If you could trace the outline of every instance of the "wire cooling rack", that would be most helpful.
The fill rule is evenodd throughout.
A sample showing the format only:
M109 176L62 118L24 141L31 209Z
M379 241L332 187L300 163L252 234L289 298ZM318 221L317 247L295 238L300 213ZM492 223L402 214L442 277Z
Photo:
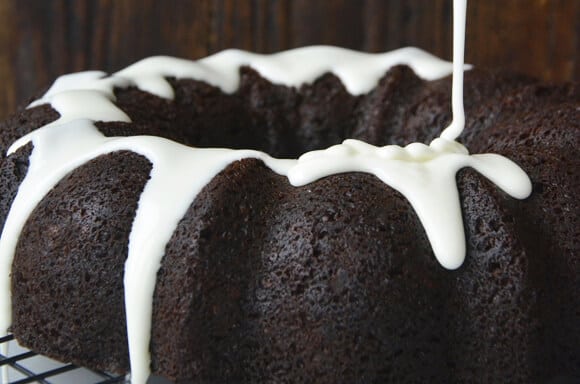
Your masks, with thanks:
M125 377L78 367L72 364L61 363L37 354L21 347L17 344L12 334L4 337L0 338L0 345L8 345L8 354L4 355L0 353L0 369L8 370L8 383L4 383L0 374L0 384L24 384L29 383L52 384L101 384L126 383Z

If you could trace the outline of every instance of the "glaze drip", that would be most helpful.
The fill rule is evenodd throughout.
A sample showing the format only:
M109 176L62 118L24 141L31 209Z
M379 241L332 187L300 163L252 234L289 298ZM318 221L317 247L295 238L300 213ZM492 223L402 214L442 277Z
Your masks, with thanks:
M239 67L247 64L272 82L296 87L313 81L325 73L332 72L343 82L350 93L359 94L370 91L389 68L397 64L408 64L424 79L434 79L448 75L452 65L415 48L407 48L384 54L367 54L331 47L310 47L270 55L258 55L240 51L225 51L196 62L164 57L149 58L108 77L102 72L86 72L60 77L45 95L30 106L49 104L61 114L59 119L17 140L9 149L8 156L31 141L34 145L28 172L13 203L0 239L0 335L7 331L11 320L10 271L17 241L29 215L46 194L66 175L83 164L101 155L124 149L144 155L152 164L152 171L140 199L130 235L124 280L132 383L145 383L149 374L152 301L157 272L171 235L200 190L232 162L246 158L258 158L278 174L287 176L292 185L301 186L321 178L344 172L364 172L373 174L404 195L412 204L425 228L437 259L445 268L454 269L460 267L465 255L465 242L455 174L462 167L473 167L515 198L524 198L531 192L531 184L525 173L510 160L495 154L470 155L464 146L454 141L458 134L455 128L446 130L449 134L435 140L429 145L414 142L405 147L394 146L376 147L358 140L348 140L324 150L306 153L298 159L275 159L260 151L189 147L162 138L149 136L105 137L96 128L95 121L131 121L114 103L114 87L134 86L162 97L173 98L173 90L165 78L170 77L198 79L219 87L225 92L234 92L239 84ZM451 126L463 128L455 113L462 115L462 110L454 110L454 121ZM462 72L462 61L455 69Z

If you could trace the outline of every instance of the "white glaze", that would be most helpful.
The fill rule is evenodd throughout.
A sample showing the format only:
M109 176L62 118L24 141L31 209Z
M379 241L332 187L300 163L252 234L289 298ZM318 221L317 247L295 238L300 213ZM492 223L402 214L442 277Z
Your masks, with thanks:
M452 110L453 118L452 122L441 134L441 138L449 140L453 140L457 139L464 129L465 123L465 117L463 99L463 84L464 74L463 70L464 64L465 34L467 0L454 0L453 5L453 66L452 89Z
M272 83L295 87L311 83L326 73L332 73L339 77L350 94L357 95L367 93L372 90L388 68L401 64L409 65L421 77L427 80L433 80L449 75L452 71L452 64L417 48L408 47L381 54L370 54L341 48L325 46L310 46L268 55L258 54L237 50L226 50L194 62L162 56L147 58L115 74L129 79L141 89L165 98L173 99L173 90L168 82L162 77L190 78L204 81L219 88L226 93L234 93L238 88L240 79L238 71L241 66L249 66L257 71Z
M298 160L298 164L290 169L288 176L291 183L298 186L307 184L328 175L350 172L364 172L374 174L386 184L398 191L411 203L425 229L435 255L442 266L448 269L456 269L463 263L465 255L465 237L459 199L455 181L455 177L458 170L465 167L472 167L495 183L508 194L520 199L528 196L531 190L527 176L517 165L508 159L494 154L468 155L465 147L456 142L450 142L438 137L430 146L418 143L414 143L404 148L396 146L377 147L352 139L346 140L340 145L324 150L307 153Z
M463 128L463 106L453 105L454 119L447 138L436 139L429 146L415 142L403 148L396 146L377 147L355 140L349 140L325 150L306 153L297 160L278 160L258 151L244 150L191 148L162 138L147 136L105 138L95 127L94 121L130 121L114 104L113 88L133 85L162 97L173 98L173 91L164 77L191 78L202 80L219 87L225 92L234 92L239 84L239 66L249 65L272 82L296 87L313 81L327 71L336 74L352 94L369 92L389 68L396 64L409 64L421 77L435 79L449 74L452 65L415 48L407 48L383 54L367 54L331 47L308 47L271 55L259 55L235 50L225 51L196 62L164 57L146 59L106 78L102 72L86 72L60 77L43 98L30 105L49 104L62 115L59 119L17 140L8 151L9 156L30 141L34 144L28 172L13 203L0 239L0 335L10 326L11 313L9 273L18 237L28 217L38 203L64 176L84 163L101 155L120 150L129 150L147 157L153 165L150 177L141 196L130 235L129 252L125 270L125 295L132 378L133 384L145 383L149 372L149 348L153 292L157 274L166 246L178 223L199 191L231 162L248 157L261 159L275 172L287 176L293 185L302 185L330 175L346 172L363 172L372 173L405 196L413 206L425 228L437 259L445 268L454 269L461 265L465 252L465 242L455 176L458 169L470 165L517 199L526 197L531 192L531 183L523 171L512 162L498 155L469 155L466 148L453 140ZM457 63L459 55L454 52L456 76L463 68L461 51L461 63ZM454 95L463 86L453 83Z

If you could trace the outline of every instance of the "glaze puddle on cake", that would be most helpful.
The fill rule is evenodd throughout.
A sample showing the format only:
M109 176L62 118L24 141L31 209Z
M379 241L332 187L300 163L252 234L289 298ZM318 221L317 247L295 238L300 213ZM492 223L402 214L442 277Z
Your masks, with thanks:
M346 172L363 172L373 174L406 197L414 208L424 227L436 257L443 267L453 270L461 266L465 256L465 237L455 177L458 169L471 166L513 197L520 199L527 197L531 191L530 179L515 163L497 154L470 155L464 146L455 141L463 129L465 119L463 111L463 57L465 17L465 1L456 1L454 9L454 66L416 48L406 48L383 54L368 54L332 47L307 47L270 55L261 55L235 50L225 51L195 62L166 57L157 57L146 59L108 77L102 72L86 72L63 76L57 80L45 95L29 107L48 104L62 115L59 119L17 140L8 150L8 156L31 141L34 145L28 172L13 203L0 239L0 336L8 330L11 319L10 276L11 265L18 238L30 214L47 193L68 173L98 156L120 150L128 150L145 156L154 165L141 197L131 232L124 279L127 322L132 378L133 383L144 383L149 375L152 302L157 273L167 244L179 222L201 189L232 162L247 158L258 158L277 174L286 175L293 186L302 186L328 176ZM412 143L404 147L392 145L381 147L350 139L324 150L307 152L298 159L276 159L260 151L217 148L193 148L162 138L150 136L106 137L94 126L97 121L131 121L115 104L114 88L132 86L167 99L174 98L173 90L165 77L188 78L204 81L230 94L238 89L240 67L249 66L273 83L296 87L313 82L327 72L335 74L352 95L370 92L387 70L397 64L407 64L422 78L432 80L447 76L453 71L453 123L431 144Z

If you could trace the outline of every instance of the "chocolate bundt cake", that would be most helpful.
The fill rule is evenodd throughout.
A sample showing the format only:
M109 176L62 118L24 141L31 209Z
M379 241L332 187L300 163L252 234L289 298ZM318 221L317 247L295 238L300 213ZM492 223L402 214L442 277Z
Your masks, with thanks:
M229 50L194 63L165 57L149 58L117 73L86 72L61 77L44 96L0 125L0 329L9 327L21 344L48 356L97 369L146 376L148 371L180 383L418 383L548 382L559 377L580 377L580 245L578 195L580 188L580 94L578 84L546 85L527 77L475 68L465 72L465 128L457 140L440 133L451 121L451 65L414 48L374 55L327 47L313 47L264 56Z

